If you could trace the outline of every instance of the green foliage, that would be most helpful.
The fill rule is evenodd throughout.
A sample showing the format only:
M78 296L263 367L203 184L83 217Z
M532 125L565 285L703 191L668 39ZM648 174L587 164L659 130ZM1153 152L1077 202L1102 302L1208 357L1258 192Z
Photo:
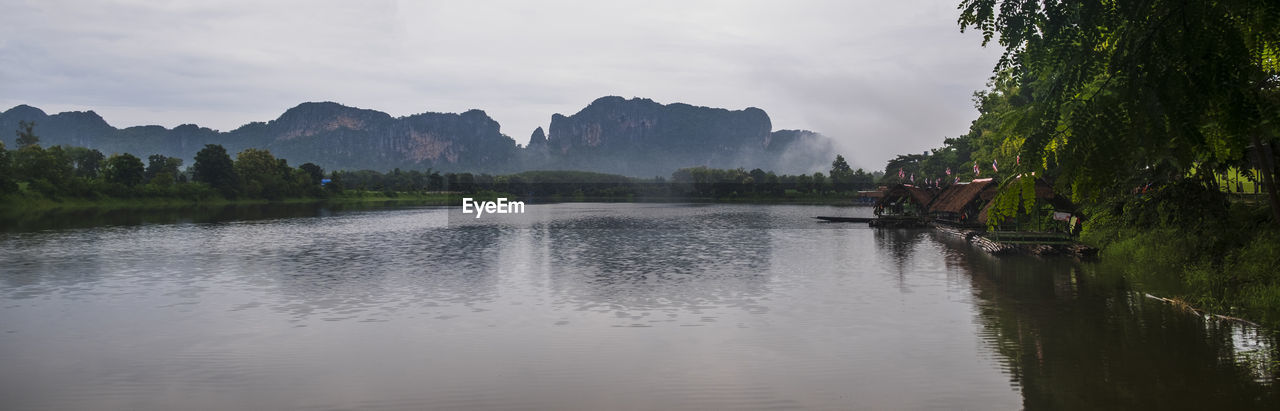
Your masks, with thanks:
M16 133L17 137L16 143L17 143L19 149L25 148L38 145L39 141L39 137L35 135L33 129L35 125L35 122L19 121L19 128Z
M1085 223L1080 240L1103 249L1101 262L1118 268L1148 292L1172 297L1216 312L1242 316L1274 326L1280 324L1280 276L1275 275L1275 267L1280 265L1280 229L1263 223L1268 219L1267 210L1260 206L1243 202L1227 205L1215 215L1200 215L1201 209L1187 203L1178 206L1163 198L1170 196L1196 196L1194 183L1179 187L1170 187L1122 202L1097 206L1088 211L1090 217Z
M104 153L96 149L89 149L81 147L70 147L65 150L74 163L76 176L90 179L98 177L100 170L105 159Z
M1192 169L1218 170L1246 162L1246 147L1267 148L1277 142L1278 94L1280 78L1274 56L1280 42L1280 3L1240 1L1185 1L1171 0L1103 2L1088 1L966 0L961 3L960 27L982 30L986 42L996 38L1006 51L996 68L994 87L1005 102L983 110L983 115L999 124L991 129L1002 142L985 146L1015 149L1024 158L1022 172L1043 171L1056 177L1059 187L1070 187L1078 200L1121 195L1137 185L1171 183L1186 177ZM1273 178L1274 167L1262 167Z
M241 188L244 194L252 198L280 199L284 197L290 174L290 170L286 164L272 156L269 151L250 148L244 150L237 154L234 164L235 174L241 177Z
M37 179L42 179L55 188L50 192L57 192L56 187L67 184L74 174L70 159L59 145L46 149L34 144L25 146L13 153L13 173L19 181L33 181Z
M10 153L5 148L3 141L0 141L0 195L11 193L17 191L18 187L16 182L12 177L14 173Z
M164 173L169 175L171 179L180 173L179 170L183 162L181 158L169 157L158 154L154 154L148 157L148 164L145 171L145 177L146 181L151 181L158 175Z
M1102 260L1124 265L1129 277L1193 303L1220 310L1243 309L1277 325L1280 321L1280 278L1274 271L1280 251L1276 223L1280 221L1280 197L1275 193L1275 146L1280 140L1280 7L1279 2L1184 0L1118 1L961 0L959 25L983 32L985 44L996 40L1005 50L986 91L975 93L974 102L979 114L965 135L944 140L943 146L925 153L900 155L888 162L884 182L901 182L898 174L936 177L951 168L953 178L994 177L1003 184L988 211L989 225L1026 216L1038 208L1032 176L1042 178L1082 207L1087 217L1080 240L1104 248ZM1247 178L1266 185L1272 218L1244 200L1232 203L1219 189L1219 173L1255 169Z
M1016 178L1005 181L1002 188L992 200L992 205L988 211L988 228L993 229L1007 221L1014 220L1021 216L1037 215L1038 205L1035 189L1036 179L1028 177L1029 178Z
M298 167L300 169L307 173L311 184L316 186L320 185L324 175L323 169L318 165L311 163L305 163Z
M829 174L834 187L839 191L848 190L853 186L853 181L854 175L853 171L842 155L837 155L832 164Z
M224 148L220 145L210 144L197 153L193 166L193 181L204 183L222 192L224 196L232 198L239 186L234 164Z
M145 169L140 159L130 153L111 155L106 161L104 173L106 181L123 185L127 187L132 187L142 183L145 175Z

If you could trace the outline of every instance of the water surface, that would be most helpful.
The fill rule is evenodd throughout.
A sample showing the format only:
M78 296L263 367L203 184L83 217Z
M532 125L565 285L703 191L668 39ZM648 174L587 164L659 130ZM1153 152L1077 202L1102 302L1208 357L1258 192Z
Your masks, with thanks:
M928 230L874 230L862 225L814 222L811 215L870 215L868 208L793 206L626 204L529 205L525 216L473 219L439 207L372 211L316 211L153 223L139 218L116 225L0 233L0 401L5 409L587 409L767 409L1266 408L1277 404L1275 347L1267 333L1237 324L1203 319L1141 296L1103 268L1064 259L988 256L960 241Z

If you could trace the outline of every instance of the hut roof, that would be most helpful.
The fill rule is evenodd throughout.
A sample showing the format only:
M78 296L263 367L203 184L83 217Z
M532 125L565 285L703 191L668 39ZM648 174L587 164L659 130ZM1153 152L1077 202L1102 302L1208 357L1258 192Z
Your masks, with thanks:
M924 206L929 205L936 196L931 190L904 184L899 184L890 188L884 192L883 196L878 203L882 204L896 198L908 197L917 204Z
M930 212L943 212L958 213L962 212L965 206L976 200L985 203L994 198L996 186L992 179L982 179L950 186L939 193L930 207Z

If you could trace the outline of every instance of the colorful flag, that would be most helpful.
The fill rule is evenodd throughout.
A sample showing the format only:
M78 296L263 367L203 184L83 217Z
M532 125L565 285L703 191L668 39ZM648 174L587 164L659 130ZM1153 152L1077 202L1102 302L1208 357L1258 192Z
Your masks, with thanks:
M1020 165L1020 155L1021 154L1017 155L1015 160L1016 162L1015 166L1016 165Z
M980 174L980 169L978 165L975 160L975 162L973 168L973 169L975 176L981 175Z
M914 183L914 173L912 173L910 177L911 182Z
M949 177L952 173L949 167L946 169L946 173Z
M900 168L899 171L898 175L900 179L904 178L904 172L902 168Z
M997 162L998 161L993 159L993 161L992 165L993 171L998 172Z

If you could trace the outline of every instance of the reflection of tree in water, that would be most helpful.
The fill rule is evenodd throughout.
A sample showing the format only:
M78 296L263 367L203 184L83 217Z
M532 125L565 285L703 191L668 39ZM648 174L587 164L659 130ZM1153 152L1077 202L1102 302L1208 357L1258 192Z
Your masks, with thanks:
M754 228L657 228L643 220L618 217L589 221L572 221L548 225L545 238L550 242L551 283L554 290L584 309L647 309L678 308L694 310L724 306L739 306L748 310L763 310L754 298L766 292L771 248L768 230Z
M1080 265L1071 260L1013 256L993 259L961 242L949 251L948 265L969 273L978 302L978 316L984 338L999 355L1023 393L1025 408L1081 409L1118 408L1236 409L1275 406L1280 399L1275 387L1254 381L1259 378L1270 381L1277 377L1274 367L1257 376L1257 367L1237 363L1231 335L1238 325L1215 321L1208 321L1130 292L1122 281L1109 276L1094 265ZM1268 356L1275 359L1275 346L1270 344Z

